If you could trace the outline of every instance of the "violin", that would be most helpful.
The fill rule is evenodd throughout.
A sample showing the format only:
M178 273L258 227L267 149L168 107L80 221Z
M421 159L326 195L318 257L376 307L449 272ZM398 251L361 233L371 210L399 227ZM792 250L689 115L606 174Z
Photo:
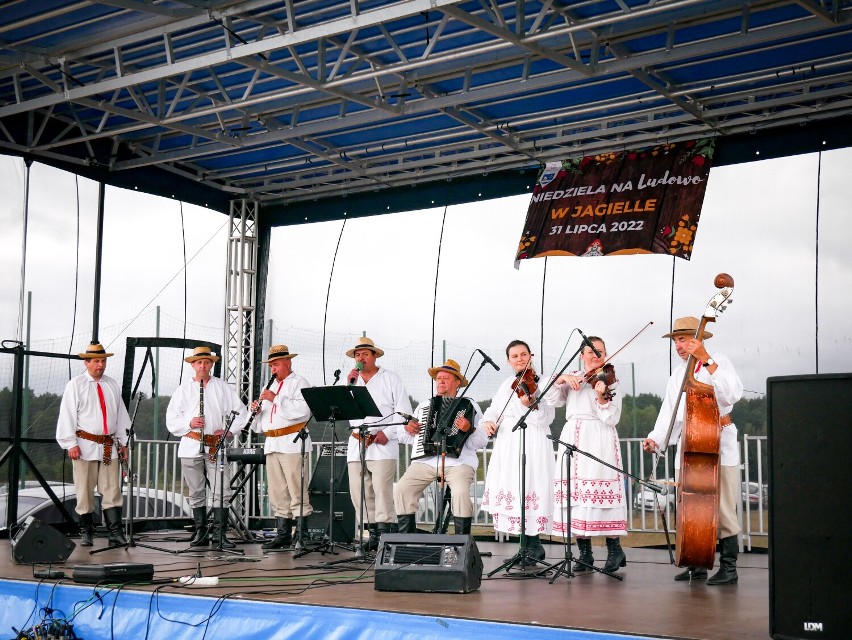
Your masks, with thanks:
M586 373L584 377L585 382L593 386L599 381L603 381L607 387L606 391L603 394L603 398L608 401L612 399L615 395L615 391L611 387L618 382L614 367L610 362L601 367Z
M512 383L512 388L519 398L527 397L532 401L532 396L537 392L539 377L531 366L521 372L516 375L516 379Z

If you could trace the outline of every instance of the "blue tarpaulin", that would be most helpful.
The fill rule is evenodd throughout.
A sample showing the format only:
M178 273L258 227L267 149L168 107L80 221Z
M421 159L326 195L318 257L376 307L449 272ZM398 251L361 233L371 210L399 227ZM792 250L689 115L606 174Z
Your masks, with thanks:
M99 587L0 580L0 637L9 637L40 622L49 608L53 619L71 619L76 635L85 640L120 638L124 640L143 638L175 640L209 638L228 638L278 640L321 638L327 640L444 640L482 637L491 640L573 640L640 639L635 636L547 627L332 607L253 601L236 597L223 599L199 595L166 594L107 587Z

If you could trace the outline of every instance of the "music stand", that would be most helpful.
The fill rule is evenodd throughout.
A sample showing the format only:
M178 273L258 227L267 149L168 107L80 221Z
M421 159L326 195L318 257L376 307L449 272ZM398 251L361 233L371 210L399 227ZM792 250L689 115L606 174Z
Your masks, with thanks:
M304 388L300 391L313 414L315 420L330 422L333 434L335 434L335 421L340 420L362 420L368 416L381 417L381 413L366 387L350 386L333 386ZM330 478L328 540L310 551L335 554L333 537L334 517L334 482L335 478L334 465L335 453L333 449L330 464ZM308 552L304 550L293 557L295 558Z

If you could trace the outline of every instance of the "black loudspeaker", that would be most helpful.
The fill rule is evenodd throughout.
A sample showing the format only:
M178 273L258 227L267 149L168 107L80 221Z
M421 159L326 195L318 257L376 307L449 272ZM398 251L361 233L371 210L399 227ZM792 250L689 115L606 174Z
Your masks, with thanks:
M74 542L52 527L43 523L34 517L28 517L23 526L11 541L12 561L19 564L59 564L64 563L74 550L76 546Z
M347 543L353 541L355 537L355 513L349 493L334 493L334 517L333 521L334 533L333 541ZM313 511L308 518L308 535L311 540L321 540L328 534L330 494L325 493L310 494L310 501Z
M396 591L466 593L477 590L480 586L483 568L482 561L474 539L468 535L404 534L383 534L381 539L376 558L374 586L376 590Z
M852 488L852 438L850 432L852 409L852 378L851 374L838 374L776 377L767 379L767 422L769 465L769 538L770 636L776 639L835 639L852 637L852 609L849 605L849 595L852 591L852 555L849 551L850 527L847 498Z
M331 445L323 445L313 470L309 484L309 493L327 493L331 491L330 485L332 481L331 472ZM335 451L334 460L334 491L348 493L349 488L346 445L338 445Z

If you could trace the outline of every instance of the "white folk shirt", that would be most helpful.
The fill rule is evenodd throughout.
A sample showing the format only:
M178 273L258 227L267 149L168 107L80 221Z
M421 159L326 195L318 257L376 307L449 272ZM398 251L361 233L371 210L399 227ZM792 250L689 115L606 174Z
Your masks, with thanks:
M311 412L302 394L302 390L311 386L307 380L298 374L292 373L283 380L274 382L269 390L276 394L273 401L262 401L261 408L252 425L251 430L258 433L288 427L308 420ZM263 445L265 454L274 453L301 453L302 444L296 433L266 438ZM305 441L305 451L310 451L312 447L312 441L309 435Z
M478 403L472 401L475 417L471 428L475 429L467 439L458 458L446 456L445 463L446 467L465 465L477 469L479 461L477 450L484 448L488 442L488 437L481 425L482 419L482 413ZM398 427L398 439L401 444L414 444L417 437L407 433L404 425ZM426 457L413 461L412 464L425 464L436 469L441 464L439 456ZM427 408L432 399L419 403L413 414L418 419Z
M695 375L696 380L713 386L721 417L729 414L733 406L743 395L743 385L730 360L725 355L713 353L713 358L717 365L717 369L711 376L703 365ZM676 399L685 374L686 361L682 361L674 370L668 381L665 396L653 430L648 436L661 447L669 426ZM737 443L737 429L734 423L722 428L720 446L720 465L725 466L738 466L740 462L740 453ZM680 468L680 443L686 399L684 393L678 408L678 415L668 444L678 444L678 452L675 459L675 467Z
M65 387L61 402L57 424L56 440L65 451L79 445L81 452L81 459L89 461L103 460L103 445L76 437L77 430L104 436L103 415L97 390L97 381L101 384L106 409L108 434L116 436L121 445L127 445L127 432L130 426L129 415L122 401L119 384L115 380L104 375L99 381L95 380L86 371L70 380ZM117 457L117 449L113 447L112 458Z
M166 426L173 435L182 438L178 448L178 458L191 458L201 456L199 441L184 436L191 431L190 421L199 415L200 382L190 379L181 384L174 393L169 403L166 415ZM247 410L232 387L218 378L211 377L204 389L204 413L205 421L204 434L209 435L225 427L225 420L233 410L237 412L229 430L231 434L238 432L246 423L248 414Z
M396 426L388 428L381 425L405 420L394 413L398 411L411 414L411 402L400 376L384 368L380 368L366 384L360 374L354 386L366 386L382 417L368 417L364 420L349 420L351 428L367 423L372 425L368 433L375 434L382 429L389 441L382 445L374 442L365 450L366 460L398 459L399 445ZM347 439L347 462L360 462L360 442L351 435Z

